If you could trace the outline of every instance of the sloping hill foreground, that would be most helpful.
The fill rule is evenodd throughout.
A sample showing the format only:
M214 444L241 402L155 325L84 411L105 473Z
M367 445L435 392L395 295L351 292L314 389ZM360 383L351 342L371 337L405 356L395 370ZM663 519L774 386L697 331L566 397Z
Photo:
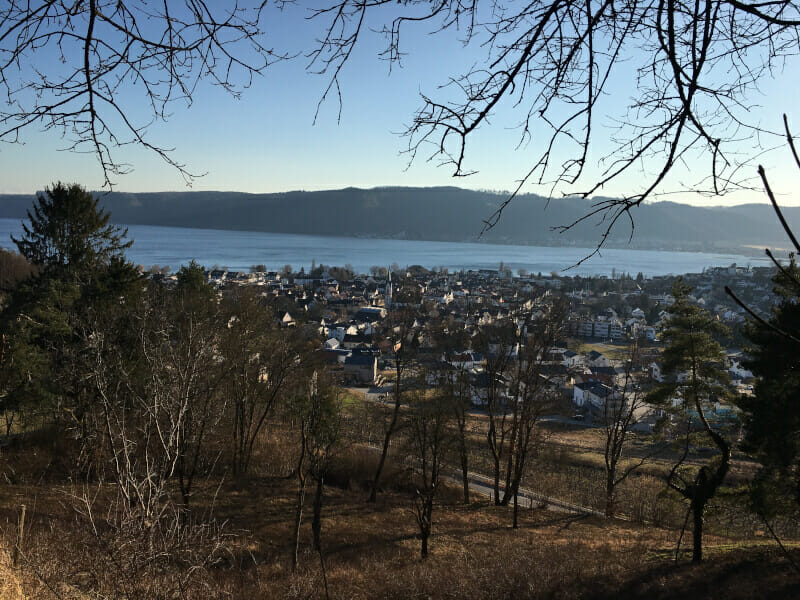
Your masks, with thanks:
M489 506L483 498L469 506L457 505L458 493L445 493L434 514L434 533L429 560L420 562L409 493L400 481L374 505L364 503L364 494L356 479L344 482L340 475L328 491L322 535L329 594L331 598L517 598L800 598L800 578L773 544L708 536L708 560L699 566L672 562L677 531L535 509L523 511L519 530L510 530L508 509ZM105 548L96 542L103 537L81 526L79 498L89 490L95 499L110 491L102 486L26 485L0 484L0 526L3 546L0 555L0 600L28 598L325 598L324 584L318 555L311 550L310 530L304 525L299 569L293 573L290 560L296 488L293 479L260 475L245 482L206 481L197 497L196 511L207 511L213 502L218 522L225 525L196 539L193 549L167 556L146 555L136 543ZM10 551L15 537L17 508L24 502L29 506L21 566L10 566ZM97 510L94 523L102 531L102 510ZM207 559L193 562L202 553Z

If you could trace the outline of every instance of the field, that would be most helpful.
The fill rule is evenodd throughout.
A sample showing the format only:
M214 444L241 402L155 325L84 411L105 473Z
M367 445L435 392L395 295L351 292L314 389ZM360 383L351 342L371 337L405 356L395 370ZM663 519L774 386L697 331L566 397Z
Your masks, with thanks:
M587 354L592 351L596 351L606 356L612 360L625 360L629 358L630 350L630 344L626 343L621 343L617 344L613 343L593 342L579 342L575 351L583 355Z
M275 425L259 444L255 470L244 478L216 477L202 479L193 498L193 512L204 525L182 536L147 539L105 520L114 504L113 486L88 481L78 484L67 476L69 442L41 437L24 447L7 449L0 457L0 600L126 598L399 598L743 598L762 597L765 589L779 599L799 596L800 579L776 544L754 524L724 523L719 506L710 513L704 565L689 564L687 533L677 563L674 559L682 505L670 514L660 475L666 463L653 463L626 488L621 507L627 518L614 520L535 508L521 510L519 529L511 529L510 508L493 506L486 497L473 494L470 505L460 504L461 492L451 483L440 490L435 509L429 559L420 561L418 531L412 512L416 481L410 469L391 456L377 504L365 502L377 455L356 444L344 445L338 452L326 482L322 524L322 554L312 550L309 497L302 527L298 569L292 569L293 533L297 487L286 431ZM543 443L524 485L582 505L600 503L601 430L549 423ZM353 396L348 398L349 410L364 432L376 428L376 412ZM28 507L22 553L16 569L10 564L21 504ZM476 415L470 424L477 454L482 432L482 419ZM785 542L795 561L800 560L800 544Z
M800 593L800 585L777 549L769 544L708 536L708 563L701 568L673 562L676 531L539 510L523 511L519 530L510 530L507 509L490 506L482 499L465 507L447 499L436 508L430 560L420 561L408 493L390 491L375 505L365 505L362 490L331 487L324 516L324 553L330 598L615 598L638 597L659 598L752 598L765 588L786 599ZM227 549L218 560L194 574L190 597L251 597L304 598L325 597L318 558L310 549L310 539L305 535L299 570L293 573L290 566L293 487L289 480L264 477L241 484L225 484L219 489L210 481L203 491L204 502L217 494L216 516L226 523ZM113 582L102 580L102 573L84 556L84 562L63 560L63 550L81 554L80 544L73 549L63 545L73 521L62 501L65 490L46 487L7 486L2 490L3 534L6 550L13 532L13 508L24 500L34 507L30 514L26 548L31 548L20 570L12 570L4 553L2 598L94 598L89 590L109 589ZM131 587L129 597L159 597L155 588L141 581Z

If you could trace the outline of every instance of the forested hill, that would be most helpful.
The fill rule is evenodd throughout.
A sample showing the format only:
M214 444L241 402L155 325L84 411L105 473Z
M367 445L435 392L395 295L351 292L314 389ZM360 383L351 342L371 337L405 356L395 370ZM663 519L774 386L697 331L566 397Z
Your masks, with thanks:
M455 241L477 240L484 222L504 199L504 195L447 187L432 188L383 188L261 194L218 192L113 193L102 195L101 202L116 223L177 226L220 229L367 237ZM632 210L636 226L631 244L633 248L699 250L742 250L747 246L786 247L785 238L769 205L750 204L727 208L701 208L668 202L658 202ZM605 227L594 218L562 234L553 231L552 227L571 223L589 211L592 202L575 198L553 199L549 204L541 197L529 195L517 198L508 208L497 226L483 235L483 241L523 244L593 246ZM30 196L0 195L0 217L23 218L32 201ZM631 227L623 217L608 240L608 246L627 246ZM800 222L799 207L785 209L790 222Z

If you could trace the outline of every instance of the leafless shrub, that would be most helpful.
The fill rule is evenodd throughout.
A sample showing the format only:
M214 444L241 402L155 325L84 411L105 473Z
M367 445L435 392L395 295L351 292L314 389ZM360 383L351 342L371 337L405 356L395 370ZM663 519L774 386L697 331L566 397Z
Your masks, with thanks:
M230 556L229 538L220 524L186 523L179 511L164 515L158 523L144 524L141 520L125 518L127 513L114 503L106 507L102 515L95 513L102 503L86 495L79 494L69 497L75 510L70 520L44 522L32 528L21 563L21 574L28 597L96 598L123 598L127 600L148 600L156 598L187 598L204 597L212 585L210 569L226 563Z
M351 490L369 490L379 458L378 453L368 447L352 446L342 450L331 462L326 480L329 485ZM409 468L403 465L396 453L390 452L384 465L382 484L383 489L414 492L415 488Z

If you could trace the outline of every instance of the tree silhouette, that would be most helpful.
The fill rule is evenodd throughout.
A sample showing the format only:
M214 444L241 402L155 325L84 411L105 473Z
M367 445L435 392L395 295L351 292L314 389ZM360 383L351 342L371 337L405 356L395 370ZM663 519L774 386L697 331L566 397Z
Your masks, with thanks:
M475 172L467 160L468 143L507 105L519 119L521 145L533 141L537 150L508 203L527 181L565 186L588 199L625 174L647 172L639 188L619 199L599 198L582 220L598 215L606 227L600 243L619 220L661 188L668 174L681 163L708 165L690 188L718 195L747 184L741 153L743 140L759 147L766 133L751 111L750 93L798 52L800 4L795 0L749 3L738 0L631 2L620 5L609 0L536 0L532 2L457 0L330 0L305 6L311 22L320 24L316 43L307 49L307 69L329 77L321 98L340 97L340 76L366 30L378 30L387 41L379 57L398 67L403 60L407 29L421 27L440 36L452 35L483 54L462 71L453 73L435 93L421 93L421 103L406 131L410 159L420 154L449 166L458 177ZM288 55L265 47L263 13L270 5L283 9L287 1L242 0L233 4L191 0L150 3L145 0L9 0L0 11L0 85L9 103L0 110L0 140L19 141L24 130L34 126L63 132L71 149L96 153L107 183L130 169L112 151L128 142L147 148L178 169L189 182L194 176L164 147L150 141L147 125L166 119L175 101L190 103L200 81L207 80L236 96L272 63ZM633 86L629 103L609 124L604 97L617 89ZM487 220L486 227L495 225L507 203ZM585 173L592 165L600 167L599 175Z
M455 177L475 172L467 162L468 144L504 105L516 111L520 124L520 145L533 141L536 150L527 173L523 173L514 192L486 222L487 229L495 225L507 205L527 181L566 187L588 199L628 172L647 172L638 189L618 199L598 198L589 212L564 229L597 215L603 224L600 245L620 219L626 216L633 227L630 210L658 191L669 173L680 163L704 161L707 166L691 189L719 195L748 184L742 173L741 143L767 133L753 118L749 96L783 59L797 55L800 6L795 0L749 3L738 0L707 0L690 4L669 0L621 5L607 0L536 0L532 2L453 0L404 2L390 11L391 0L334 0L313 11L314 18L327 22L326 34L311 54L312 64L331 76L326 94L339 88L339 76L368 24L384 34L387 42L380 57L399 65L405 52L402 33L413 27L426 27L438 35L456 34L464 45L484 49L483 59L452 75L435 94L421 93L421 104L406 131L411 160L421 153L450 167ZM606 128L604 96L635 81L630 103L614 123L610 141ZM601 167L599 176L585 173L591 164ZM607 151L598 145L611 141Z
M165 1L154 3L143 0L8 0L0 9L0 91L7 101L0 110L0 141L19 142L24 130L34 127L57 131L65 137L67 149L94 153L103 171L105 185L110 187L115 177L129 172L131 167L118 159L115 150L130 143L146 148L177 169L189 184L195 176L173 157L170 148L151 141L147 128L153 122L166 120L176 102L190 104L200 82L207 80L237 97L254 76L280 57L262 45L262 13L267 3L219 3L202 0Z

